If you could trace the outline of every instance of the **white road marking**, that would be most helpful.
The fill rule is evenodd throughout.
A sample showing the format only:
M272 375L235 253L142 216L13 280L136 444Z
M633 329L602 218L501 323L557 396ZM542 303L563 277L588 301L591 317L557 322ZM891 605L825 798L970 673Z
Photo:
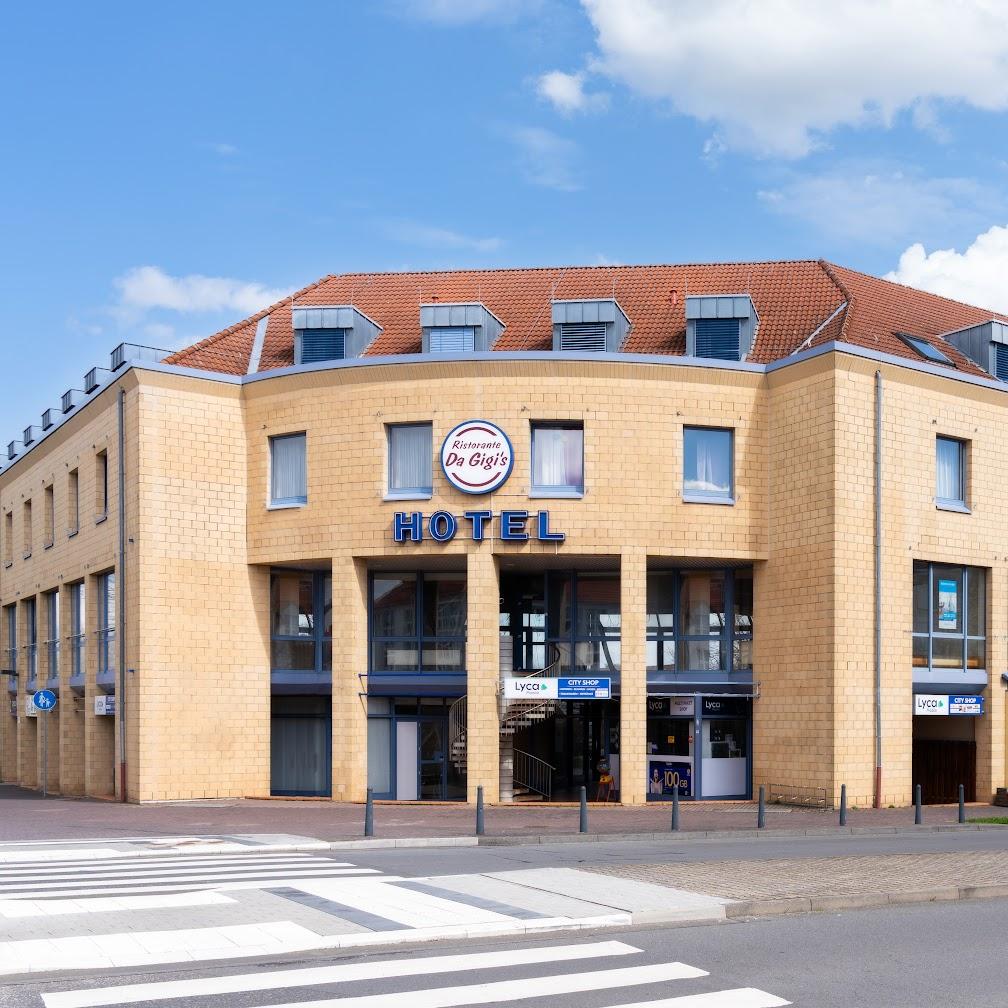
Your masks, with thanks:
M175 908L233 904L233 899L212 890L153 895L116 896L103 898L30 900L0 900L0 917L12 919L86 913L117 912L137 910Z
M792 1003L761 990L753 988L739 988L671 998L620 1006L618 1008L784 1008Z
M178 858L166 859L145 859L141 862L87 864L73 867L64 866L54 867L44 866L22 867L15 869L0 869L0 882L20 879L45 877L57 880L63 876L78 877L92 877L104 874L123 873L137 874L147 871L153 873L170 871L175 873L208 871L219 868L265 865L298 866L320 864L330 867L353 867L348 863L337 862L306 855L297 858L278 855L273 857L257 856L223 859L186 858L184 862Z
M681 979L691 979L707 976L708 972L677 962L556 976L494 982L474 985L408 991L265 1006L265 1008L454 1008L458 1006L479 1005L526 999L542 999L558 995L616 989Z
M417 958L402 958L332 966L138 984L41 994L45 1008L96 1008L100 1006L270 990L418 975L429 975L536 964L567 962L585 959L639 954L641 950L616 940L578 945L543 946L495 952L462 954Z

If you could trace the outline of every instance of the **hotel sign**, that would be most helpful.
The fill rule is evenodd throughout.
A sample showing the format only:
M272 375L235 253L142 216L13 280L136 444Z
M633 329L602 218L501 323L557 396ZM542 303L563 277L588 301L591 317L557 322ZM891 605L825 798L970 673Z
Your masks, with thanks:
M498 489L508 479L513 467L514 455L511 443L504 431L494 423L484 420L469 420L454 427L445 438L441 450L441 465L447 480L457 489L467 494L476 495L490 493Z

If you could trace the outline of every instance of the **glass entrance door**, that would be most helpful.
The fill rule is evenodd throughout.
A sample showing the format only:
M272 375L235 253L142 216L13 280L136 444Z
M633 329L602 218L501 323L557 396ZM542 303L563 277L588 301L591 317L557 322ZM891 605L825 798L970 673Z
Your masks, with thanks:
M420 718L419 723L419 799L424 800L443 800L445 796L445 787L447 721L443 718Z

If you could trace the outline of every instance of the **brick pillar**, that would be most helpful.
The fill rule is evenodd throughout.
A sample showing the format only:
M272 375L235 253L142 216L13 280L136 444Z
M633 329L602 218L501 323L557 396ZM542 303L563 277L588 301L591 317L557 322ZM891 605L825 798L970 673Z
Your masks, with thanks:
M645 549L627 548L621 556L621 686L620 709L620 795L622 804L641 804L646 802L647 773L646 736L647 683L646 662L647 558Z
M467 563L467 632L466 655L467 677L467 793L469 802L475 802L477 785L483 785L485 802L496 803L500 801L500 733L498 703L498 693L500 678L499 579L496 561L489 541L473 544Z
M987 624L987 666L990 685L986 691L984 715L976 720L976 799L982 802L991 800L998 787L1004 787L1006 783L1006 712L1005 691L1000 678L1001 671L1008 666L1004 643L1008 637L1006 610L1008 603L1008 568L1000 564L991 570L988 585Z
M58 693L59 700L55 710L39 714L37 731L38 741L37 757L39 769L39 785L42 786L42 769L45 764L46 777L45 784L47 792L51 794L60 792L60 708L63 697ZM48 595L39 595L37 612L39 688L47 688L51 674L59 672L59 655L56 656L55 669L51 667L48 643L50 639L59 639L59 627L49 627Z
M34 687L29 685L29 666L30 660L28 628L25 600L21 599L17 605L19 697L18 734L18 780L24 786L30 788L38 788L40 783L38 777L40 765L38 761L38 717L26 715L27 700L31 697Z
M335 616L333 628L332 721L332 798L336 801L362 801L366 799L367 777L367 697L359 695L366 691L367 676L360 676L368 670L367 571L366 562L343 556L333 559L333 612Z
M75 642L71 640L72 628L71 595L69 587L65 585L60 588L60 694L57 708L60 740L60 765L59 790L62 795L82 795L84 791L84 730L83 697L73 692L68 684L73 668Z

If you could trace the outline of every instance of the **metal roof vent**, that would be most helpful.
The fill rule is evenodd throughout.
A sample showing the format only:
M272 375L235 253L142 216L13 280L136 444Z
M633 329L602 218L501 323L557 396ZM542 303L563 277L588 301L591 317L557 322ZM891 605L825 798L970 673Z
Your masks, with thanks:
M437 303L420 305L420 321L422 332L422 352L433 354L462 354L470 352L482 352L490 349L505 328L503 322L481 303Z
M752 348L760 320L748 294L709 295L687 296L686 301L686 340L688 356L735 361L744 360Z
M109 373L106 368L94 367L84 375L84 390L87 394L91 394L100 386L101 382L99 376L99 372Z
M171 351L125 342L120 344L111 352L110 359L111 370L114 371L129 362L147 362L158 363L171 355Z
M615 352L619 350L632 324L615 299L599 300L569 300L552 302L553 350L584 353Z
M292 309L292 326L294 333L295 364L311 364L360 356L363 351L381 332L381 327L354 307L345 305Z
M67 414L80 405L84 394L82 390L73 389L69 389L63 393L61 401L63 414Z
M42 428L43 431L48 431L55 425L55 421L53 417L53 409L46 409L42 414L41 418Z
M30 425L23 430L23 443L26 447L32 445L37 439L38 434L40 434L39 428L33 425Z
M7 456L9 460L14 460L18 454L16 447L21 442L15 441L8 442L7 451Z

